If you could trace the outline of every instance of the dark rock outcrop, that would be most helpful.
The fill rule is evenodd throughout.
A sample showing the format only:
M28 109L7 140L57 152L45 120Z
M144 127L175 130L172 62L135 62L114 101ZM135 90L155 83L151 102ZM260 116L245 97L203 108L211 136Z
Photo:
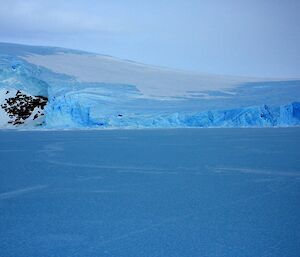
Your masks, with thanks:
M48 98L44 96L32 96L24 94L19 90L16 93L15 97L10 97L6 99L5 98L5 103L1 105L1 106L9 116L11 119L8 123L15 125L23 124L31 115L34 112L35 108L40 108L42 111L46 105L48 101ZM39 111L34 115L33 120L34 120L43 115L45 115Z

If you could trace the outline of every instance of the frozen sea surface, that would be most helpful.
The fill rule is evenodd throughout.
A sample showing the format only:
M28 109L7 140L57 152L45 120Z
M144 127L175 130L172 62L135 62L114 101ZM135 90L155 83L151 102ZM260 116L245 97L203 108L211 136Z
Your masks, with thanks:
M208 256L295 257L300 255L300 128L288 128L284 129L199 129L147 130L77 131L0 131L0 257L99 257L105 256L124 257L204 257Z

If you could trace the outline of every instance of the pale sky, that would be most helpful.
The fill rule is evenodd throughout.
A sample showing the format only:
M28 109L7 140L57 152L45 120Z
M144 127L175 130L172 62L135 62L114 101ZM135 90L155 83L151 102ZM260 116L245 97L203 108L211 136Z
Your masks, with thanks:
M300 78L300 0L294 0L162 0L154 0L150 1L140 0L75 0L71 1L51 0L0 0L0 41L38 45L59 46L95 52L155 65L194 71L223 74L265 77Z

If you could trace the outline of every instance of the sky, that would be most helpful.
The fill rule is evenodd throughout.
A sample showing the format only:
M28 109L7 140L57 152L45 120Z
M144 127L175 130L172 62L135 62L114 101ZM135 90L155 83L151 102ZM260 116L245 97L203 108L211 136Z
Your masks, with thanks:
M300 0L154 0L150 1L142 0L75 0L71 1L51 0L0 0L0 41L27 44L57 46L90 51L159 66L209 73L262 77L291 78L300 78Z

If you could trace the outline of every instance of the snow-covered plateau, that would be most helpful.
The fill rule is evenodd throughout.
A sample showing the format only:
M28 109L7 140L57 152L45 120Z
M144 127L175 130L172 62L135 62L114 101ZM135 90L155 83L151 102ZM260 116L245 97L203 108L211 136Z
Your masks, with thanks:
M174 128L187 127L255 127L296 126L300 125L300 79L265 79L225 76L188 72L146 65L109 56L53 47L28 46L5 43L0 43L0 128L29 128L38 127L50 129L79 128Z

